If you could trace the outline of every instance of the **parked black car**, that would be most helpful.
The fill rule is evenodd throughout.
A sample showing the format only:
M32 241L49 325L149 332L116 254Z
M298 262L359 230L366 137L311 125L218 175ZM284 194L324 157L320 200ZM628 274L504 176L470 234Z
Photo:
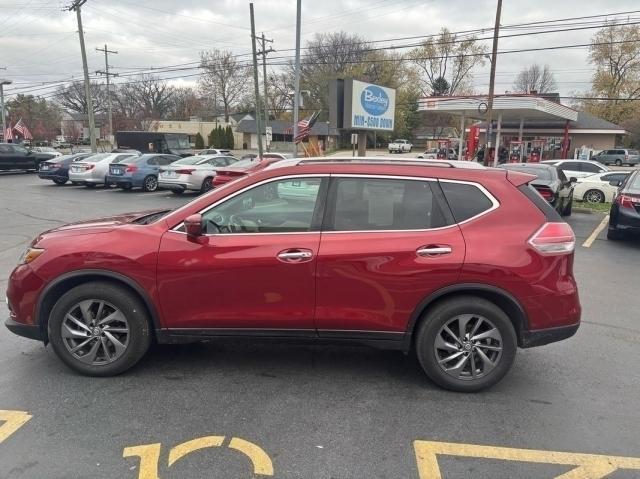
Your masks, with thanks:
M69 169L71 163L82 160L94 154L90 152L83 152L74 154L61 156L53 159L42 162L38 171L38 176L42 179L53 181L56 185L64 185L69 179Z
M607 238L611 240L619 240L630 234L636 233L640 233L640 170L634 170L623 182L615 181L609 182L613 186L620 186L619 190L610 210Z
M577 178L567 179L563 171L552 165L537 163L511 163L498 166L501 168L518 171L534 175L538 177L530 183L540 194L540 195L552 205L561 216L570 216L572 212L573 192Z
M28 150L19 144L7 143L0 143L0 170L14 170L37 171L41 162L54 158L56 155L45 153L38 153Z

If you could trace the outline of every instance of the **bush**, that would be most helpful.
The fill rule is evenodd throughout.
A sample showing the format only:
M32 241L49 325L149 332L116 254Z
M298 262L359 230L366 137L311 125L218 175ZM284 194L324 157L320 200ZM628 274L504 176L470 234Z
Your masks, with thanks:
M205 145L204 144L204 140L201 134L198 132L195 138L195 148L199 150L204 149Z

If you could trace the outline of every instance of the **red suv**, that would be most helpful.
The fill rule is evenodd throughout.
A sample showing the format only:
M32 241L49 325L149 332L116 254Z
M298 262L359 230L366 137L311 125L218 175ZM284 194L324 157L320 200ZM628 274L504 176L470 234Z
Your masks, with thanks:
M341 160L288 160L230 183L178 209L123 215L68 225L46 232L36 238L11 276L8 287L9 329L17 334L51 343L58 356L70 367L87 375L110 376L131 368L146 352L150 343L192 342L214 337L231 336L349 340L407 352L413 348L428 377L443 387L460 391L477 391L498 382L511 367L517 347L538 346L573 336L579 325L581 311L573 269L574 232L529 184L535 177L524 173L486 168L472 162L406 162L395 160L345 159Z

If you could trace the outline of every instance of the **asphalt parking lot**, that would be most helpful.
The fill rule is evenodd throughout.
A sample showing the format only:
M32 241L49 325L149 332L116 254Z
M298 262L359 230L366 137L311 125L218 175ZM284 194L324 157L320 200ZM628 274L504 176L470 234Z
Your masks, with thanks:
M103 379L82 377L70 371L42 344L0 330L0 478L234 478L267 477L316 479L379 478L468 478L561 477L565 479L607 477L640 478L640 368L636 367L640 348L640 301L637 294L640 241L607 242L604 230L593 236L604 215L576 213L568 219L577 236L575 267L583 309L583 324L576 336L567 341L529 350L520 350L513 368L504 380L487 392L471 395L445 392L428 380L412 356L355 346L314 345L231 340L194 345L156 347L135 369L119 377ZM152 193L52 185L31 174L0 174L0 291L4 289L19 255L37 233L68 222L132 210L179 206L193 196L176 197L166 190ZM7 316L4 302L0 309Z

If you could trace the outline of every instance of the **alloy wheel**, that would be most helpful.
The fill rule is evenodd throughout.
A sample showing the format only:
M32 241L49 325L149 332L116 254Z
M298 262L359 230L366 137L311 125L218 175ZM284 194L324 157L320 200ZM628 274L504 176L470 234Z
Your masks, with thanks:
M149 176L145 181L145 189L148 191L155 191L157 188L157 181L155 177L151 176Z
M600 203L604 202L604 196L602 192L598 190L589 190L585 195L585 200L589 203Z
M434 352L437 362L441 369L449 375L459 380L474 380L485 376L495 369L502 357L503 345L503 340L499 331L491 321L479 315L465 314L454 317L443 325L436 336L434 346Z
M104 365L114 362L124 354L129 344L130 334L129 322L123 313L115 306L105 301L96 299L88 299L75 304L65 315L61 325L61 335L67 351L77 360L87 365Z

